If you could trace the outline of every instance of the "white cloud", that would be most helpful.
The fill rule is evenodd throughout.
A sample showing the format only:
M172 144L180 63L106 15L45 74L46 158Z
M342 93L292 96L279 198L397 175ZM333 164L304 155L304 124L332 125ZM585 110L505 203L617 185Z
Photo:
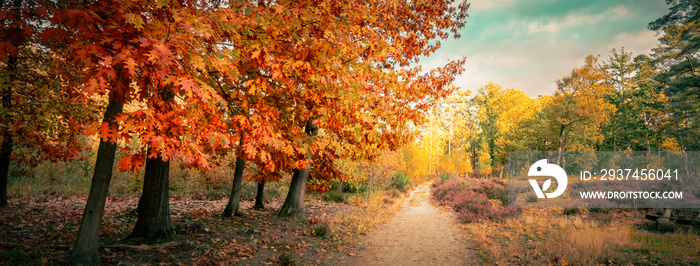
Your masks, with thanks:
M533 21L527 24L527 30L528 34L543 32L551 34L559 33L562 29L566 29L575 26L579 26L583 24L592 25L600 23L601 21L609 19L614 20L626 19L631 13L623 4L603 13L597 14L586 14L574 12L570 12L563 19L551 18L547 20L539 20Z
M621 33L615 36L615 37L608 49L608 51L613 48L617 48L624 47L626 51L631 52L636 56L637 55L650 53L652 48L656 47L659 36L656 36L655 32L647 30L642 30L644 31L629 33Z
M492 81L500 84L506 88L515 88L523 91L533 98L541 94L553 94L556 89L555 81L569 74L573 68L582 66L587 55L601 55L600 61L607 61L610 49L623 47L635 55L648 53L657 43L655 33L645 29L646 18L640 18L642 10L635 6L618 5L601 13L588 14L576 11L551 17L527 18L520 17L501 20L479 17L482 26L470 39L469 34L463 34L466 38L459 40L444 42L445 46L434 55L421 61L425 70L444 65L448 58L456 59L465 55L467 59L464 74L456 78L455 84L462 89L477 89ZM473 7L494 8L511 4L511 2L476 1ZM635 27L639 30L616 34L617 29ZM640 21L638 26L632 25L630 21Z
M470 11L484 11L492 9L501 8L512 5L519 0L472 0L471 2L470 0L471 5L470 7Z

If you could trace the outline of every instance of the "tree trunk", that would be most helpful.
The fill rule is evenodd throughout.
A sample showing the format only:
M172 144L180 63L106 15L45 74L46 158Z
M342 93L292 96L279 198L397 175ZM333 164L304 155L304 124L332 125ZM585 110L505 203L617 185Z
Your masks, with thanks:
M110 183L117 145L116 141L107 141L101 140L98 148L97 155L90 191L83 214L79 228L75 245L70 255L70 260L73 265L96 265L99 263L98 252L98 240L100 232L100 226ZM109 103L105 112L103 121L115 126L114 118L123 111L123 103L118 103L111 97Z
M299 169L295 169L293 175L289 191L284 203L279 213L279 216L284 217L291 217L304 218L304 198L309 171L309 164L305 168ZM305 128L305 132L308 136L312 137L317 135L318 129L314 123L315 118L311 117L306 123ZM311 160L310 150L307 156L307 161ZM311 137L308 141L310 148L311 144Z
M471 155L470 158L470 162L472 169L472 173L474 173L474 177L478 177L479 171L477 163L478 159L477 149L476 149L474 140L471 140L470 143L470 151Z
M9 168L13 144L12 139L12 134L9 132L11 127L11 120L6 126L3 136L2 146L0 152L0 207L4 207L8 205L7 196L7 186L9 174ZM17 64L17 56L13 55L9 55L7 62L7 66L6 70L9 75L9 80L7 85L2 93L2 108L7 118L12 108L12 82L15 78L15 72ZM14 6L17 7L21 5L20 1L14 1Z
M234 215L239 215L239 206L241 191L241 187L243 176L243 172L245 165L243 158L239 156L236 160L232 188L228 203L223 213L223 217L231 217Z
M343 182L341 181L337 181L336 184L335 190L336 190L335 192L339 194L341 194L343 189Z
M564 129L563 126L560 133L559 140L558 151L556 164L559 166L563 155L564 134L563 133Z
M372 170L370 168L370 173L368 176L368 190L365 196L368 200L369 199L373 191L374 178L374 174Z
M9 173L10 159L12 151L13 144L11 139L11 135L7 130L3 136L2 147L0 153L0 207L4 207L8 205L7 188Z
M129 238L142 238L149 241L159 239L168 239L172 237L172 228L169 210L169 160L165 162L160 155L154 158L148 158L146 161L143 191L138 204L138 217L133 231Z
M690 167L690 162L687 154L686 147L686 143L682 137L678 133L678 138L681 150L681 153L684 165L684 169L687 177L689 178L693 178L692 173Z
M305 189L309 171L309 167L301 169L295 169L293 174L291 183L289 191L284 203L279 213L279 216L284 217L291 217L304 218L305 205L304 204Z
M265 180L263 179L258 183L257 187L256 200L254 205L252 208L256 210L264 210L264 192Z

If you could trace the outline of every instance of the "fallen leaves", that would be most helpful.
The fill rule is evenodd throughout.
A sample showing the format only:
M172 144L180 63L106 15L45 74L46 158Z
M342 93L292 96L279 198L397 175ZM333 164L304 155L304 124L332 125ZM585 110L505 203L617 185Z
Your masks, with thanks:
M121 242L133 229L138 201L137 195L126 195L107 198L100 240L100 258L106 265L124 262L138 264L183 264L228 265L246 261L251 264L264 263L267 259L285 252L297 256L294 260L302 264L327 264L347 255L345 250L341 251L342 243L352 242L359 234L358 228L370 228L372 224L381 222L377 215L369 215L366 210L349 205L307 200L307 215L309 219L303 223L292 220L276 219L281 204L280 200L268 203L268 209L264 211L250 210L254 202L242 201L240 207L244 216L221 220L220 215L228 199L214 200L171 199L171 214L176 238L170 242L147 245L132 245ZM10 204L0 215L0 254L15 254L20 250L22 255L7 261L17 263L30 258L35 261L48 260L45 264L63 264L68 253L74 243L86 196L42 195L38 196L22 196L10 199ZM324 238L308 234L310 224L329 226L329 233Z

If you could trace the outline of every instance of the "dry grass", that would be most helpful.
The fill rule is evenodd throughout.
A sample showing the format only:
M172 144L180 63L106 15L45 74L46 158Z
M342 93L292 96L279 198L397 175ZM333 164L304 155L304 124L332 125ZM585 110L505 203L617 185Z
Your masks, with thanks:
M670 261L681 264L696 263L700 254L700 235L689 233L657 234L636 229L636 224L641 222L641 215L627 212L614 213L613 222L601 222L586 213L575 215L563 215L561 209L530 209L524 211L520 216L508 219L501 223L493 222L473 223L462 226L470 232L479 250L479 254L487 264L507 265L516 264L556 264L561 265L566 264L589 265L615 263L613 264L626 263L640 264L661 263Z
M391 196L385 191L379 191L374 193L368 198L361 195L354 195L349 197L347 201L350 205L357 207L356 211L340 213L326 219L331 233L342 232L350 237L340 239L343 245L349 241L353 241L355 237L363 233L367 233L371 228L380 223L385 222L387 218L395 214L400 208L403 201L406 196L406 193Z
M580 229L571 231L551 238L538 244L541 250L548 250L549 259L554 260L560 259L564 261L576 262L582 264L594 264L600 262L604 259L608 252L622 246L631 245L630 232L631 228L627 226L621 226L617 227L612 227Z

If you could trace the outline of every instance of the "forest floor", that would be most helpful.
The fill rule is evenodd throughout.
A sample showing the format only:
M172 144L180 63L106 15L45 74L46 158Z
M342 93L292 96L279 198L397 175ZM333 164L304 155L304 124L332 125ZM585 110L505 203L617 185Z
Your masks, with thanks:
M341 264L354 265L480 265L481 261L472 245L467 242L469 236L457 223L454 213L446 209L441 209L431 204L430 189L428 184L424 184L417 187L404 202L401 210L394 216L388 219L386 223L376 227L367 235L361 238L351 251L357 255L340 262Z
M275 200L268 202L264 211L251 210L253 201L241 201L242 216L225 219L220 217L228 199L212 200L170 199L171 214L175 235L172 240L148 245L137 245L122 241L130 234L136 219L137 195L126 195L108 198L101 230L99 254L102 264L138 265L147 264L186 265L266 265L333 265L355 255L350 249L355 241L377 224L384 222L400 207L402 196L395 198L387 197L374 201L359 199L350 204L323 201L317 196L309 196L306 202L307 219L301 220L276 217L283 201ZM16 265L64 265L74 242L86 196L46 195L12 195L8 205L0 211L0 263Z

